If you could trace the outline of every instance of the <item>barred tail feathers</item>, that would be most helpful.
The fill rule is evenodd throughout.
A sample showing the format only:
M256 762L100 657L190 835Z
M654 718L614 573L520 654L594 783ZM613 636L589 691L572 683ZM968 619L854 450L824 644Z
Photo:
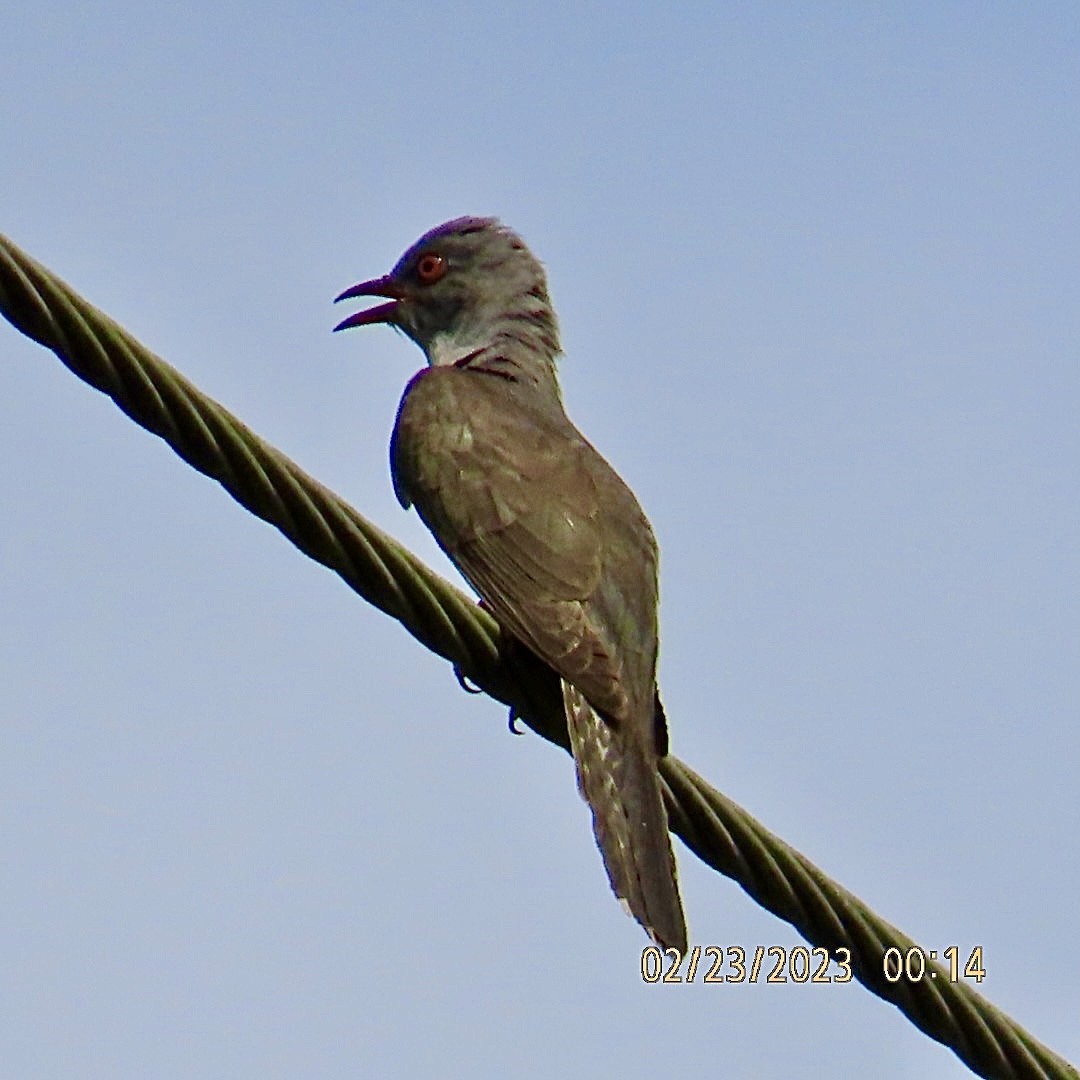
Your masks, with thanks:
M591 808L594 834L614 893L659 945L687 951L687 934L655 759L640 743L635 732L623 730L599 717L580 691L564 680L562 690L580 794Z

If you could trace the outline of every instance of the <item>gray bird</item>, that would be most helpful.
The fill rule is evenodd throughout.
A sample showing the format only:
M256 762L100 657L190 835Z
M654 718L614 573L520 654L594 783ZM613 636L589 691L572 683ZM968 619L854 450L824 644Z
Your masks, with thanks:
M560 676L579 789L592 811L593 827L613 891L659 945L686 951L686 931L657 766L668 748L667 725L656 688L658 553L652 529L630 488L566 417L555 370L561 344L542 266L518 236L493 218L463 217L438 226L416 241L388 274L353 286L336 298L383 297L389 301L344 319L335 330L386 322L404 332L424 350L429 366L411 379L400 404L390 447L394 489L405 509L412 505L508 636L530 649Z

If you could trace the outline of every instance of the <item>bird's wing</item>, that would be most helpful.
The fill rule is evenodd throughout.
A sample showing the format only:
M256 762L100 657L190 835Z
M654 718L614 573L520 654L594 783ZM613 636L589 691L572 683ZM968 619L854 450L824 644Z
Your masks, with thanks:
M610 563L620 557L620 546L638 541L629 535L636 521L621 522L604 503L612 500L603 483L612 477L629 499L651 544L651 530L626 487L561 414L539 414L492 395L491 375L434 370L415 380L404 400L391 448L395 485L404 501L413 503L441 545L491 609L499 623L581 691L595 707L616 720L627 714L629 696L648 694L651 708L655 639L655 568L631 574L613 573Z

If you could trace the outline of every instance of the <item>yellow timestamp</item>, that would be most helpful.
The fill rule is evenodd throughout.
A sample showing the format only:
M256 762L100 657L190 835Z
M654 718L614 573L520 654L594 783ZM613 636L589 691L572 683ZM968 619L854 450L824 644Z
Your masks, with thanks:
M651 946L642 949L641 974L644 982L650 984L688 984L700 980L703 984L750 983L840 984L850 982L853 977L850 949L840 947L836 949L758 945L749 951L741 946L694 945L687 953Z
M897 983L902 980L913 983L945 977L952 983L958 983L962 978L981 983L987 974L984 963L982 946L974 946L961 967L961 949L954 944L941 951L929 950L914 945L906 949L890 947L883 953L883 975L889 983ZM935 963L940 956L948 965L947 969Z

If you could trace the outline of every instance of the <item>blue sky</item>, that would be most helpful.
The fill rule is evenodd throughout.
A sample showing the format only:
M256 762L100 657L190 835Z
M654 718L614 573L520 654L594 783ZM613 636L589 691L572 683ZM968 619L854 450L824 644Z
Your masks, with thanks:
M198 4L176 9L47 2L0 14L5 60L0 228L311 472L449 574L422 525L393 501L385 453L397 401L421 354L385 328L331 336L340 289L385 270L424 229L460 213L499 214L546 262L566 346L562 383L570 414L639 493L662 548L662 682L676 754L928 948L984 946L987 996L1065 1057L1080 1059L1075 898L1080 891L1080 555L1080 199L1080 13L1073 4L815 5L532 5ZM0 325L0 920L0 1060L18 1077L525 1076L615 1074L969 1076L964 1066L859 986L646 987L636 974L644 937L610 897L567 757L533 736L510 737L501 707L460 693L449 670L32 344ZM692 937L701 944L796 945L797 936L677 846Z

